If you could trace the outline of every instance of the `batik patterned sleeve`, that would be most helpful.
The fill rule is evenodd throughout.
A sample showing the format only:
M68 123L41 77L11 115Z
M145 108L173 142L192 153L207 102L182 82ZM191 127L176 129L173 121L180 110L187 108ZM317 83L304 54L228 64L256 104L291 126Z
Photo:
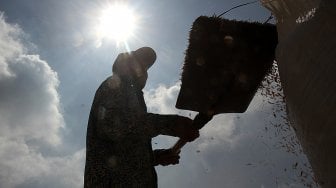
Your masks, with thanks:
M147 116L147 126L151 126L152 128L152 137L154 137L161 134L164 135L175 136L180 136L178 135L177 135L176 128L182 125L178 125L178 119L182 117L181 116L175 115L163 115L148 113Z
M125 134L126 128L124 125L129 121L122 119L126 116L121 114L125 113L123 107L123 102L121 97L117 90L112 90L105 84L99 89L98 89L95 97L94 104L96 120L96 129L97 133L101 138L110 139L119 139Z
M123 80L119 87L113 87L113 78L107 80L98 90L95 97L95 104L97 120L97 124L96 128L98 134L105 138L110 139L121 139L132 136L149 136L152 131L152 128L146 126L146 107L142 94L141 90L138 90L129 83L127 81Z

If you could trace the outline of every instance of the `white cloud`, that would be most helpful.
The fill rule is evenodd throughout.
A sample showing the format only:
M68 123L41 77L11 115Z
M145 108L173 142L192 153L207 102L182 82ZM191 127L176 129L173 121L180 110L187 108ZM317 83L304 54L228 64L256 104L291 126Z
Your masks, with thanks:
M1 121L1 131L0 135L9 138L23 138L27 141L32 140L42 140L47 143L55 146L61 143L60 137L58 132L60 128L64 126L64 120L59 108L60 103L58 94L56 90L59 82L56 74L45 61L41 60L38 55L33 55L17 54L19 55L7 60L8 69L12 74L12 76L3 76L0 82L3 90L0 100Z
M64 126L63 118L60 109L59 97L56 89L57 89L59 82L57 77L57 73L52 70L46 62L40 59L38 55L27 55L25 47L22 43L21 38L23 31L16 25L11 25L5 22L2 13L0 16L0 65L0 82L2 90L0 97L0 105L1 131L0 136L12 138L23 137L26 141L33 139L40 139L52 145L60 144L60 139L58 135L59 128Z
M177 97L177 95L180 89L180 83L176 83L176 84L170 87L167 87L163 85L161 85L157 88L149 90L150 91L144 90L144 95L147 107L149 112L164 114L171 114L178 113L178 112L182 113L182 110L179 110L175 108L173 104L175 104Z
M23 52L23 48L20 42L20 41L16 39L21 35L21 31L19 27L16 25L8 25L4 20L4 18L3 13L0 12L0 29L1 27L0 36L0 66L0 80L5 78L3 77L12 77L13 73L9 70L7 61L13 58L19 54Z
M50 150L60 150L62 147L62 139L60 135L60 129L65 127L64 121L60 106L60 99L57 90L59 82L56 72L52 70L46 61L40 59L39 55L29 55L28 52L22 40L24 33L19 26L7 23L4 18L3 13L0 13L0 117L0 187L81 187L83 184L84 149L68 155L62 156L48 153L43 151L47 148Z
M0 163L0 187L4 187L8 188L21 186L26 187L30 186L35 187L81 187L83 183L83 169L85 150L81 150L71 155L59 157L47 157L42 155L39 151L32 148L22 139L12 139L12 140L1 137L0 140L0 154L1 158Z

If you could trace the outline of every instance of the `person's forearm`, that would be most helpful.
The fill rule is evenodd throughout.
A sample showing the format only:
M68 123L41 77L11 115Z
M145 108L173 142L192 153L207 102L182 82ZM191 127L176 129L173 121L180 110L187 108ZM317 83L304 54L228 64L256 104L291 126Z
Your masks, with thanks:
M153 129L156 135L163 134L161 135L178 136L176 132L177 120L179 116L177 115L163 115L148 113L147 116L147 122L148 126L153 126Z

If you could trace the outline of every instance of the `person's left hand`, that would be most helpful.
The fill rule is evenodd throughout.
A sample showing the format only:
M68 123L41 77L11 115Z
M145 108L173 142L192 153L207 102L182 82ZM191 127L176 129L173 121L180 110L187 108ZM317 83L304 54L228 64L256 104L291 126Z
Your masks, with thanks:
M175 165L179 163L179 159L180 159L179 153L175 153L170 149L158 149L153 151L154 153L154 166L159 165L166 166L171 165Z

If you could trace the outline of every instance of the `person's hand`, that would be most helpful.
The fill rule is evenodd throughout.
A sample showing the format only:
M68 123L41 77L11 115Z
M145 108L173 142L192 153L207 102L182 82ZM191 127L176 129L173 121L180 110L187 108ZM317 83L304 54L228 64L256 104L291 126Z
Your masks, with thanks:
M193 127L193 120L190 119L186 117L179 116L176 123L175 127L175 131L178 137L179 137L184 140L188 142L192 142L193 141L197 138L199 137L199 130Z
M179 159L180 159L179 153L175 153L170 149L158 149L153 151L154 153L154 166L159 165L165 166L170 165L175 165L179 163Z

